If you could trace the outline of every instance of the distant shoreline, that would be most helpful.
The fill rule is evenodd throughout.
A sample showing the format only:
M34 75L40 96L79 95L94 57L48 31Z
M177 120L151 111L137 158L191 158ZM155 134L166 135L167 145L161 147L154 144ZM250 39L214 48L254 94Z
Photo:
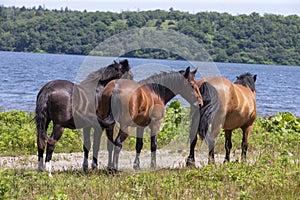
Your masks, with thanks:
M187 36L199 43L209 55L211 61L229 63L268 64L279 65L300 66L299 42L297 38L300 21L300 17L296 15L285 16L270 14L261 15L254 12L248 15L243 14L234 16L227 13L207 12L201 12L194 14L172 10L166 11L160 10L135 12L131 11L124 11L120 13L108 12L85 12L71 11L67 9L50 11L41 7L29 9L12 7L8 8L1 6L0 11L1 30L0 41L0 51L31 52L80 55L89 55L102 42L121 33L142 28L151 28L159 30L170 30ZM130 45L137 48L127 53L122 42L126 42L126 37L108 47L110 51L115 52L120 56L139 58L170 59L181 59L181 55L176 54L176 52L190 52L191 60L198 60L202 57L191 51L193 46L186 48L175 47L173 53L162 49L143 48L144 39L135 33L129 37L137 37ZM107 52L99 51L95 55L109 56ZM165 41L160 39L155 42L171 46ZM179 41L174 40L174 44Z

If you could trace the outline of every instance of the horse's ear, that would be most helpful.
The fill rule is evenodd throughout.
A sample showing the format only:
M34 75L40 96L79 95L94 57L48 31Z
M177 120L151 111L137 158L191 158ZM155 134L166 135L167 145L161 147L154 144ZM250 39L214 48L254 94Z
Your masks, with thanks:
M119 63L115 60L114 59L114 64L118 64Z
M185 71L184 76L186 78L188 78L190 73L190 66L188 66Z
M256 82L257 76L258 75L254 75L253 78L254 82Z
M128 66L129 64L128 60L126 59L122 61L119 63L125 66Z
M194 76L197 72L198 68L197 68L191 72Z

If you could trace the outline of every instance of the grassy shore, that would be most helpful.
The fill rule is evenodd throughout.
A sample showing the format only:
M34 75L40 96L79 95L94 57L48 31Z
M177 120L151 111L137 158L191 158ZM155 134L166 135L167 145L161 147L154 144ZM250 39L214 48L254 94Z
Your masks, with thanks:
M47 173L37 173L36 171L11 169L0 170L0 199L300 199L300 119L289 113L279 113L267 119L258 118L249 140L249 148L248 159L254 161L245 163L233 160L231 163L211 165L206 165L196 169L181 168L173 169L164 169L152 172L136 173L122 172L115 176L107 175L104 170L84 172L80 170L59 172L54 172L53 177L49 177ZM36 154L36 139L34 123L30 122L34 115L18 111L6 113L0 113L0 156L14 155ZM179 126L175 125L179 118L184 119L187 112L176 112L176 108L168 108L160 134L162 138L159 142L161 147L163 142L168 143L179 135L164 136L170 132L180 133L187 128L188 124L183 123ZM81 151L82 145L81 138L76 131L67 130L64 134L57 147L55 153L64 151L68 152ZM233 135L233 151L240 152L241 134L239 129ZM224 138L222 132L216 146L216 153L224 155ZM126 143L125 149L132 149L134 138ZM150 142L146 140L146 147Z

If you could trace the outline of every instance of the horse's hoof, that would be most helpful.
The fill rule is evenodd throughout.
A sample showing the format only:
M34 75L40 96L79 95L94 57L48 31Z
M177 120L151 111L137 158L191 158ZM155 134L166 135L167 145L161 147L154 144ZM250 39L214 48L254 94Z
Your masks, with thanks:
M49 174L50 177L52 169L51 161L48 162L46 162L45 165L45 169Z
M87 172L88 170L88 166L83 165L82 167L84 172Z
M88 162L87 158L85 158L82 164L83 171L87 172L88 170Z
M120 172L118 170L112 167L107 167L107 175L116 175Z
M39 172L43 172L45 170L44 167L43 160L39 161L38 162L38 167L37 171Z
M140 171L141 170L140 165L135 163L133 166L133 169L136 171Z
M93 170L97 170L98 168L98 164L97 164L93 162L92 163L91 167L92 169Z
M150 169L152 170L150 171L155 171L156 169L156 164L151 164Z
M195 161L194 159L188 158L187 157L186 163L186 167L191 168L196 168Z
M213 160L209 160L208 163L208 165L215 165L215 161Z

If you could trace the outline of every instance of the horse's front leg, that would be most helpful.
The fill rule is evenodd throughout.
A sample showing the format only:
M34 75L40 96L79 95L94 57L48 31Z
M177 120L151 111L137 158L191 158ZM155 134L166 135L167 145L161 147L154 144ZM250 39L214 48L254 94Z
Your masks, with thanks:
M91 146L90 135L91 127L86 127L84 128L83 129L84 143L83 147L84 153L84 158L82 166L84 171L87 171L88 169L88 159L89 153Z
M143 139L144 127L138 127L136 130L136 156L134 161L133 168L136 170L140 170L140 154L143 147Z
M122 128L122 126L121 125L119 132L119 133L114 143L115 144L114 148L113 161L113 168L114 172L116 172L118 171L119 155L123 145L123 143L128 136L128 127Z
M151 129L151 163L150 168L154 170L155 170L157 165L156 164L156 157L157 143L157 139L158 133L160 126L160 121L155 121L154 123L153 121L150 127Z
M197 141L197 135L191 135L190 133L190 148L189 155L186 161L186 166L189 167L195 167L195 155L194 157L195 148Z
M199 109L192 109L193 107L191 109L190 119L191 117L191 123L189 137L190 144L190 148L189 155L186 161L186 166L189 167L195 167L195 158L194 154L195 150L195 147L197 143L198 138L197 138L199 123L199 117L200 119L199 113Z
M53 126L53 130L51 136L48 140L47 144L46 153L45 168L47 172L48 170L49 176L51 176L51 172L52 168L51 163L52 155L55 148L56 142L59 140L63 133L64 129L62 126L55 124Z

